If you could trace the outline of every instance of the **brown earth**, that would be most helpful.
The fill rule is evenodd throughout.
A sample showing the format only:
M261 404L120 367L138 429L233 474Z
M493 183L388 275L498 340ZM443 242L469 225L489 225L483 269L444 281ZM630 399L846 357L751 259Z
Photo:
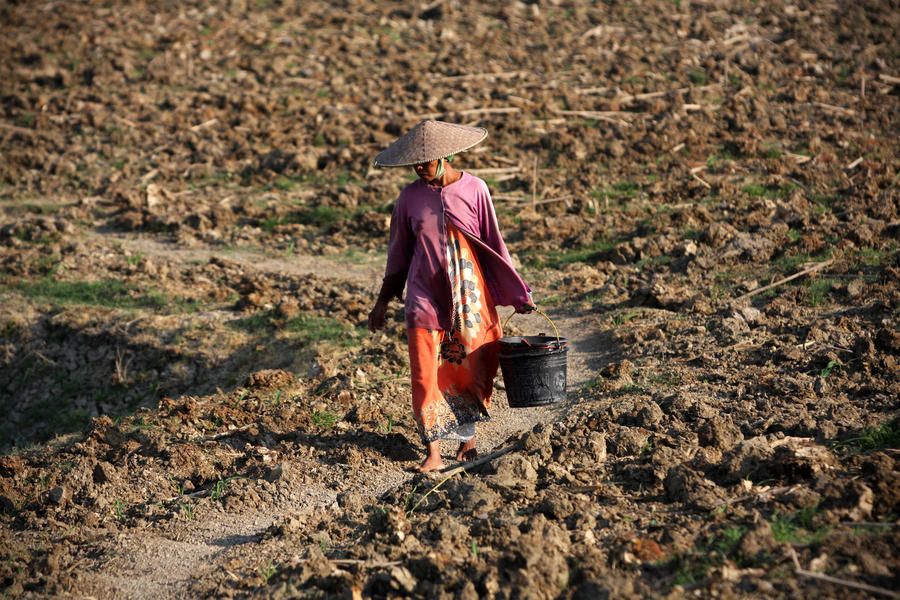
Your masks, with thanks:
M0 589L8 597L76 596L150 598L194 596L323 597L856 597L899 589L900 395L898 125L900 11L894 2L578 2L297 4L256 2L0 5L0 411ZM488 127L489 140L454 163L488 181L508 244L540 303L571 343L568 402L553 408L509 409L500 382L494 419L479 430L480 448L513 450L461 476L431 478L409 472L422 456L409 412L402 306L396 304L387 331L372 336L362 327L380 280L392 202L410 174L369 169L373 154L425 115ZM539 316L512 319L511 332L547 330Z

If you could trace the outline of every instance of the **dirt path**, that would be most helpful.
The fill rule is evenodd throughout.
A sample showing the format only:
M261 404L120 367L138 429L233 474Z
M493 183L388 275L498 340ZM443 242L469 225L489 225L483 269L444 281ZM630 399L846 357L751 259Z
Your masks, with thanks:
M297 275L324 274L357 284L373 286L380 284L384 263L384 255L362 253L354 254L352 261L345 255L323 255L313 256L297 254L279 256L267 253L260 249L231 247L220 249L209 247L186 247L160 241L153 237L124 234L100 233L94 231L87 233L87 239L120 246L134 254L141 254L154 258L163 258L183 263L204 264L214 257L238 263L244 268L265 272Z
M191 583L226 567L230 556L240 552L242 545L257 542L272 524L290 516L327 508L335 503L339 492L353 492L368 503L415 476L397 463L386 460L367 468L343 471L334 465L322 464L313 475L313 481L296 481L283 491L281 501L248 511L227 511L220 507L189 519L176 519L142 529L126 529L105 548L109 558L97 571L86 574L80 590L98 598L176 598L188 595ZM107 243L120 244L131 252L187 263L205 262L214 257L226 258L249 270L288 274L329 273L333 278L360 283L376 282L380 279L383 257L373 257L353 262L339 256L294 256L289 258L274 258L252 250L232 250L225 253L208 248L176 248L152 239L91 234L93 239ZM503 445L508 438L542 423L552 422L566 413L568 406L508 409L504 391L498 388L491 421L479 426L479 448L483 453ZM562 335L570 339L572 346L568 361L568 388L573 390L591 378L591 364L600 354L599 340L591 333L591 318L553 313L553 318ZM546 321L536 314L515 316L517 326L524 331L535 332L548 330ZM444 442L444 454L448 461L455 450L454 442ZM500 309L504 316L509 309Z

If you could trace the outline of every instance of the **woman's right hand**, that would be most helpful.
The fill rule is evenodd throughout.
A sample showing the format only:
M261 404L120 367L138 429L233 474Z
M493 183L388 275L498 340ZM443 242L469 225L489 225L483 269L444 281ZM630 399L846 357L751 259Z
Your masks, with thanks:
M537 308L536 305L528 304L524 304L515 308L515 312L519 314L528 314L538 309Z
M370 312L368 318L368 327L371 332L374 332L385 327L386 323L386 315L388 307L388 303L384 301L378 300Z

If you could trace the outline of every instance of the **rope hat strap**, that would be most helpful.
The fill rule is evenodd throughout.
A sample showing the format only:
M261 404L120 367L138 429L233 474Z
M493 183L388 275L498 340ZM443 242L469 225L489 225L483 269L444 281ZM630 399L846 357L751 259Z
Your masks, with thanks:
M445 165L444 167L445 160L447 163L452 162L454 155L450 155L445 158L439 159L439 164L437 168L436 174L436 178L439 179L444 176L445 170Z

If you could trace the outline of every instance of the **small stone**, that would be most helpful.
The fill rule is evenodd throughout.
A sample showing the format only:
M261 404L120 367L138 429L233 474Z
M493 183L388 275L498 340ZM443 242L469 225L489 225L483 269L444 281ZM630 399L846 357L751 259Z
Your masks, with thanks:
M641 405L635 418L635 423L640 426L651 430L661 423L665 416L662 410L656 402L652 401L648 401Z
M351 492L345 492L337 495L337 501L339 506L349 512L353 512L360 511L364 508L365 504L362 497L358 494Z
M115 474L115 469L109 462L102 461L95 465L92 476L94 483L100 485L110 482L113 478Z
M816 558L810 561L809 570L815 572L825 572L827 567L828 559L828 554L823 552Z
M848 283L846 289L848 295L852 298L857 298L863 293L864 289L864 281L860 279L855 279Z
M458 600L478 600L479 596L474 584L470 581L467 580L461 589L458 591L457 596Z
M145 206L146 208L152 211L158 207L168 202L170 198L169 192L157 184L151 182L146 189Z
M658 542L650 538L638 538L632 541L632 550L636 557L642 561L658 561L665 557L665 553Z
M626 150L624 145L621 141L615 140L608 145L607 149L607 153L611 156L615 158L620 158L625 154Z
M281 299L277 306L277 310L278 316L288 319L297 316L300 312L300 307L298 302L294 297L286 296Z
M282 462L271 467L265 475L265 480L274 483L290 478L291 473L291 467L289 463L285 462Z
M606 436L604 433L595 431L590 433L590 449L592 457L597 463L601 463L605 462L607 457Z
M760 520L755 526L744 534L737 546L736 550L737 556L746 561L757 561L768 555L772 554L778 546L768 521L764 520Z
M574 510L574 506L565 493L555 490L549 490L544 492L543 497L536 507L537 511L544 514L549 517L557 520L561 520L570 516Z
M61 506L67 503L71 497L71 492L65 486L57 486L48 491L48 498L51 503Z
M549 444L549 431L544 430L540 431L536 431L532 430L524 435L522 441L523 449L527 452L533 452L541 449L545 447Z
M613 449L616 456L618 457L639 455L644 449L650 434L637 428L632 428L628 427L623 429L618 432L613 441Z
M761 311L753 307L742 307L738 312L747 324L752 325L756 324L760 322L763 316Z
M520 454L509 454L498 460L495 467L495 473L491 477L492 482L499 486L513 488L535 482L537 478L537 473L532 465L525 457Z
M416 584L416 580L408 568L401 566L396 566L391 571L392 584L398 589L409 594L410 594L415 590Z
M283 387L289 386L295 382L294 376L289 372L279 369L270 369L268 370L261 370L249 375L245 382L246 387L258 389L262 388Z
M674 501L680 501L702 510L711 510L720 504L724 496L723 490L710 480L685 465L677 465L668 469L664 481L664 486L667 498Z
M704 446L709 446L723 450L730 449L743 440L743 436L739 427L732 422L729 418L717 416L709 420L702 426L698 432L699 443Z
M632 381L631 375L632 369L632 363L626 359L620 362L609 363L600 369L600 375L605 378L620 381L627 383L631 383Z

